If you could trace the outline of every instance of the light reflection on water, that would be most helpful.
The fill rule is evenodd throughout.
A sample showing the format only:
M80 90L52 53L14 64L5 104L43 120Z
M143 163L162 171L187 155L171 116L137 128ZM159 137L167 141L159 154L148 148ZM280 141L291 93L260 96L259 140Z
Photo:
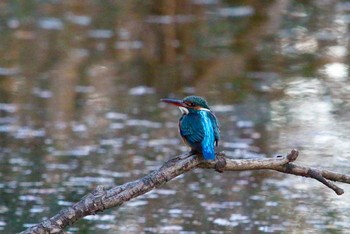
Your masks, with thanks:
M349 156L349 80L347 3L338 2L335 8L316 3L263 3L254 0L247 5L228 4L220 1L202 1L194 0L182 5L172 1L176 5L123 3L93 4L85 9L81 3L31 3L36 10L23 11L19 17L10 10L10 5L16 9L22 7L7 2L2 5L9 13L2 16L6 23L1 27L0 50L8 55L0 60L0 182L0 230L6 233L17 232L75 202L98 185L111 187L142 177L171 157L187 150L178 135L177 122L180 112L158 102L161 97L180 97L194 93L205 96L221 122L222 138L220 148L231 158L259 158L288 152L292 148L300 148L300 163L346 173ZM86 217L68 230L73 233L87 232L110 233L226 233L285 233L340 232L349 227L350 220L347 216L349 200L344 196L339 198L323 186L312 180L269 172L242 172L218 174L214 172L197 169L179 177L160 188L131 201L118 209L112 209L99 215ZM344 186L347 195L350 189Z

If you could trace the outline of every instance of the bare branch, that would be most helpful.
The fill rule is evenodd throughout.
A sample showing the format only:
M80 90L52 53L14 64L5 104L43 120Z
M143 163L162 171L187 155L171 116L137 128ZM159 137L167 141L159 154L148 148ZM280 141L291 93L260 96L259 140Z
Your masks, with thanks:
M67 227L85 216L92 215L113 207L117 207L128 201L149 191L196 167L210 169L214 169L219 172L228 171L257 170L267 169L295 175L313 178L319 181L335 191L339 195L344 194L343 190L328 180L336 181L350 184L350 176L325 170L310 168L296 165L291 163L297 159L298 155L298 150L292 150L291 153L284 157L260 159L231 159L227 158L221 153L217 155L217 160L213 161L205 161L199 156L188 153L176 157L166 162L163 166L140 179L106 190L103 186L99 186L93 191L71 207L63 209L56 215L22 232L22 234L27 233L60 233Z

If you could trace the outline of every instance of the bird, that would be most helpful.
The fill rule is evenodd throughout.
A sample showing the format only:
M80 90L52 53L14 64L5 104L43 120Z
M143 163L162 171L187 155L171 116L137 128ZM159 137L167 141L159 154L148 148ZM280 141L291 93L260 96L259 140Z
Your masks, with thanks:
M182 114L179 120L179 132L183 140L191 149L191 153L197 153L202 154L205 160L215 160L215 146L217 146L220 139L219 123L216 117L208 105L207 101L203 97L195 96L188 96L181 100L166 98L160 100L163 102L177 106L178 106Z

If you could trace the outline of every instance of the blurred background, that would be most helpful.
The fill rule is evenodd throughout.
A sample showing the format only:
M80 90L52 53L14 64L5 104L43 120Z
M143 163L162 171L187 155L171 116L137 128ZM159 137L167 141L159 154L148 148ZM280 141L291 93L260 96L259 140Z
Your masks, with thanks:
M289 153L293 147L301 150L298 163L349 174L350 146L349 24L350 20L350 1L322 0L299 1L287 0L266 1L200 0L125 1L29 0L17 1L1 0L0 8L0 233L16 233L73 204L99 184L108 188L140 178L160 166L167 160L188 150L181 141L177 131L177 123L181 111L158 102L160 98L181 98L193 94L204 96L221 122L221 140L219 148L232 158L260 158ZM350 186L344 184L345 195L339 197L332 191L314 180L268 171L252 171L219 173L209 170L196 169L143 196L114 209L81 220L68 229L69 233L301 233L345 233L350 227Z

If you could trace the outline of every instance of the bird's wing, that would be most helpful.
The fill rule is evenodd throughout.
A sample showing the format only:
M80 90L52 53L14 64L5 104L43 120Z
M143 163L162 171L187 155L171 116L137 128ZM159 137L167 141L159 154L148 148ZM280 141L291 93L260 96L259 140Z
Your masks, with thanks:
M217 147L218 144L219 139L220 141L220 134L219 123L214 113L210 112L209 113L208 117L209 116L213 126L214 132L214 136L216 144Z
M184 115L180 120L179 124L180 126L180 134L190 143L198 143L202 141L204 137L205 134L203 126L200 120L200 116L198 115L194 115L190 117L188 115Z

